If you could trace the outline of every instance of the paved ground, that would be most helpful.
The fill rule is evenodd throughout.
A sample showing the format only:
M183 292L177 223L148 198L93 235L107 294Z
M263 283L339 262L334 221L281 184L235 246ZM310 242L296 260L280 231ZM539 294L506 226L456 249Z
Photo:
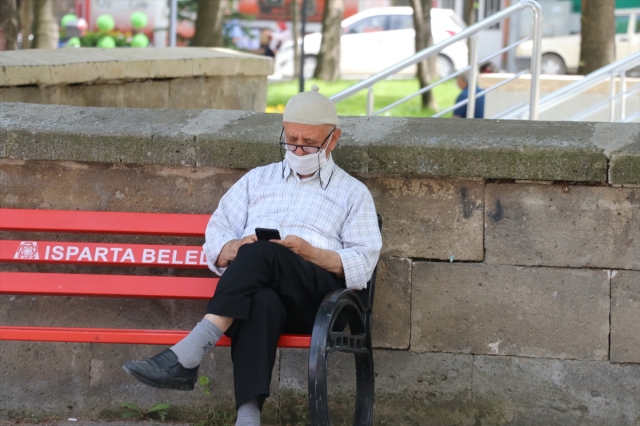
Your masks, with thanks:
M117 420L112 422L94 422L86 420L78 419L75 421L70 421L66 420L62 421L53 420L32 421L18 420L0 420L0 426L25 426L29 425L48 426L154 426L158 425L171 426L189 426L189 424L185 423L157 422L159 421L144 421L130 422Z

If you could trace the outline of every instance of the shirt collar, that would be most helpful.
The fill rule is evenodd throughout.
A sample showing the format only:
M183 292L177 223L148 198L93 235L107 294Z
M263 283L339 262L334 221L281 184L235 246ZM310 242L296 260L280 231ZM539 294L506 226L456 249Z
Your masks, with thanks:
M322 182L327 182L331 175L335 166L335 161L334 163L331 153L325 165L321 168L320 173ZM286 159L283 160L284 168L284 172L283 179L286 180L293 174L294 178L300 181L300 177L291 170ZM313 176L305 180L312 180L317 179L318 175L317 171Z

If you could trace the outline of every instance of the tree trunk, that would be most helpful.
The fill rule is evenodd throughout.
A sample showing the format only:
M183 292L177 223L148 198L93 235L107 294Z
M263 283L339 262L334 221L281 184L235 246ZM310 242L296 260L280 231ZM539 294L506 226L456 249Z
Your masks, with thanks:
M344 12L344 0L327 0L323 15L322 40L320 49L317 59L317 65L313 77L327 81L334 81L339 78L340 70L340 46L342 31L341 23Z
M415 50L418 52L432 45L433 41L431 30L431 22L430 18L431 8L431 0L410 0L414 11L413 17L415 32ZM418 65L417 76L419 80L421 88L428 86L435 75L437 57L433 56L427 60L422 61ZM438 108L431 90L422 94L422 107L437 110Z
M223 47L223 36L222 32L223 24L223 0L200 0L198 3L198 11L195 24L195 33L191 43L192 46Z
M300 66L300 43L299 45L300 31L299 27L300 23L299 4L299 0L292 0L290 4L290 10L292 26L292 30L293 50L294 54L293 57L294 63L293 70L294 68L294 73L293 77L296 78L299 76Z
M578 73L585 75L603 67L615 61L615 19L614 14L615 4L615 0L582 0L581 34L581 44L580 61Z
M4 32L4 36L0 35L0 38L4 38L4 43L0 40L0 50L17 50L18 20L16 0L0 0L0 32Z
M29 49L31 46L31 42L29 39L31 33L33 21L33 0L21 0L20 5L20 32L22 40L21 45L21 49Z
M463 19L467 26L470 26L476 23L476 17L475 0L464 0L463 5Z
M59 34L59 30L53 10L54 2L53 0L35 0L34 27L34 35L33 46L38 49L56 49L58 46Z

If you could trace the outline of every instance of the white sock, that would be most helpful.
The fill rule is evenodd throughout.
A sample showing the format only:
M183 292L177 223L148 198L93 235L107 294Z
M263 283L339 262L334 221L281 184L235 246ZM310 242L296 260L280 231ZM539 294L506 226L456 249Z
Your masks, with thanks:
M238 410L237 420L235 426L260 426L260 412L259 407L258 400L259 399L255 398L250 401L241 405Z
M223 333L217 326L207 319L202 319L188 335L170 349L177 355L179 363L186 368L194 368L200 365L202 359L209 349L215 345L222 336Z

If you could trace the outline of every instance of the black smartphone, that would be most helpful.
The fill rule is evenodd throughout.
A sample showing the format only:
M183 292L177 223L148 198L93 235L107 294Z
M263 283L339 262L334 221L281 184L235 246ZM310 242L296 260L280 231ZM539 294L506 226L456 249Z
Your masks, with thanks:
M269 240L275 239L280 240L281 238L278 230L276 229L260 228L255 228L256 235L258 240L268 241Z

